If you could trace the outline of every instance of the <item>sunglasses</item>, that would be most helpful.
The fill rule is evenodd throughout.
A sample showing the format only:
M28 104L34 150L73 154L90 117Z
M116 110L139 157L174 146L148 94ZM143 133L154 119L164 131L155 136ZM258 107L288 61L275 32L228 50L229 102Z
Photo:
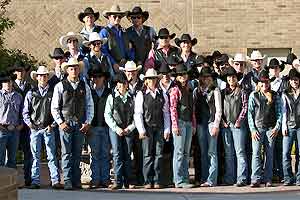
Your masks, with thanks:
M76 39L70 39L66 42L70 43L74 42L72 43L77 43L79 41Z
M142 19L142 16L133 16L130 18L135 19Z
M168 39L168 36L161 36L158 38L163 39Z
M99 42L93 42L92 44L93 46L97 46L98 45L99 46L103 43Z
M120 15L113 15L113 18L115 19L119 18L120 19L123 17Z

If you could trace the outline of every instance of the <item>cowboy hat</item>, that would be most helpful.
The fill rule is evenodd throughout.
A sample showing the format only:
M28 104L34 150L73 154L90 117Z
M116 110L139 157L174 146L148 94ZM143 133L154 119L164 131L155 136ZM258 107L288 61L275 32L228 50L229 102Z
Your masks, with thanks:
M94 77L94 78L98 77L102 77L103 76L107 78L111 77L110 76L110 73L106 71L104 71L105 67L102 63L97 63L91 62L90 65L90 69L88 70L88 74L89 78Z
M103 11L103 16L106 18L108 18L108 16L113 15L121 15L119 16L123 17L125 16L125 12L123 10L122 12L119 5L112 5L110 9L111 10L107 10Z
M30 75L32 79L32 80L36 80L37 75L42 75L47 74L49 79L51 79L51 78L54 74L54 72L49 71L46 66L39 66L37 70L38 71L32 71L30 74Z
M293 69L290 70L288 75L288 79L292 79L296 77L296 78L300 79L300 74L297 70L293 68Z
M125 71L137 71L141 69L142 69L142 65L138 65L138 67L134 61L127 61L124 67L120 67L119 69Z
M249 60L261 60L265 58L267 56L264 55L263 57L260 51L258 50L253 50L250 56L251 57L247 56L248 61Z
M1 71L0 74L0 83L8 82L10 81L14 81L16 79L16 75L14 74L13 74L7 70L3 70L5 71Z
M83 41L83 45L87 47L89 47L90 44L95 41L101 41L103 45L104 44L109 40L106 38L101 38L97 32L92 32L89 37L89 40L87 41Z
M145 75L141 74L140 77L141 80L143 80L155 78L161 78L161 74L160 76L154 68L150 68L146 71Z
M171 73L172 70L170 68L166 62L161 62L159 68L158 72L161 74L167 74Z
M79 66L81 72L83 69L84 64L83 61L78 61L76 58L72 57L66 62L62 63L61 67L63 71L66 71L67 68L71 66Z
M154 37L156 40L162 37L170 37L168 38L172 39L177 35L174 33L170 35L169 30L166 28L161 28L158 33L158 35Z
M119 71L114 77L114 83L124 83L122 84L128 83L128 80L126 75L123 71Z
M49 56L51 59L60 58L64 58L65 56L65 55L64 51L60 48L55 48L52 55L50 52Z
M175 70L176 76L181 75L189 73L188 72L186 65L184 63L180 63L174 68Z
M242 73L238 73L234 68L230 66L231 67L226 68L226 71L225 69L224 73L221 78L223 81L227 82L227 77L230 76L236 76L238 80L238 81L242 79L243 78L243 74Z
M216 74L210 67L202 67L202 68L199 74L199 77L204 77L211 76L213 78L217 78L218 74L217 76L217 72Z
M25 70L26 72L30 70L31 68L32 67L28 64L26 64L21 60L16 60L12 67L11 67L10 71L12 72L17 71L21 71Z
M221 54L221 56L217 58L216 57L215 63L221 65L225 65L227 62L229 65L229 56L226 54Z
M268 66L264 66L268 69L272 68L273 69L277 67L281 68L280 69L280 71L283 71L284 69L284 64L279 64L281 63L277 60L279 59L274 58L273 57L270 61Z
M287 64L292 65L293 61L297 59L297 56L293 53L289 53L287 56L286 61L282 61L282 60L280 61L284 64Z
M68 32L67 34L61 37L60 36L59 42L61 45L62 46L65 48L67 48L67 41L72 38L74 38L78 40L79 45L81 44L84 39L81 34L72 32Z
M99 18L99 12L97 12L95 13L93 9L90 7L86 7L84 11L79 13L78 15L78 19L82 22L84 23L83 19L84 19L85 16L90 15L94 15L95 19L96 22Z
M131 20L131 17L134 16L141 15L143 20L143 24L149 17L149 13L148 11L144 11L140 8L142 7L137 6L133 8L131 12L129 11L126 12L126 16L128 20Z
M180 44L183 42L190 42L192 45L193 46L197 44L197 39L195 38L192 39L190 35L188 34L181 34L183 35L179 38L175 38L175 40L174 40L176 45L180 47Z
M228 61L231 66L235 65L234 64L234 62L246 62L246 58L244 54L240 53L236 53L234 57L235 58L229 58L229 61Z

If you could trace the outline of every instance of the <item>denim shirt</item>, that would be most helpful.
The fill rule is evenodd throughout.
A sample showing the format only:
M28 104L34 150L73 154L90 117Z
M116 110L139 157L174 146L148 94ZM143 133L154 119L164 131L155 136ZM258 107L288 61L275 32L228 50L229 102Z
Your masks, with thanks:
M21 117L21 113L23 106L23 100L22 96L18 93L14 91L10 92L7 92L2 89L0 92L0 124L11 125L17 125L21 124L20 115Z

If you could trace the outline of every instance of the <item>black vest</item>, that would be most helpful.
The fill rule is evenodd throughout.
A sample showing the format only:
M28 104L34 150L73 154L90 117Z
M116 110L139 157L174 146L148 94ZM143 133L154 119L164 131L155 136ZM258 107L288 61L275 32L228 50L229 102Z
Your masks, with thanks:
M161 129L164 125L163 111L163 107L165 102L163 95L163 93L160 89L159 93L156 93L156 98L153 98L151 94L149 93L147 94L143 93L143 97L144 99L143 104L144 118L145 124L149 127Z
M157 70L158 70L157 66L158 68L163 62L168 63L168 60L170 60L170 56L173 54L178 54L179 50L177 47L171 46L168 51L166 56L164 52L163 52L161 48L159 49L155 49L154 52L155 63L154 64L155 66L153 67Z
M184 121L190 122L192 121L193 109L193 95L192 90L189 89L188 91L185 89L180 89L181 94L181 98L180 98L178 103L179 103L177 107L178 117L180 119Z
M127 59L126 57L124 58L122 54L121 55L120 47L118 45L118 41L117 43L116 37L112 29L108 27L105 27L109 34L108 39L108 48L112 56L118 63L123 59ZM129 50L129 41L128 37L127 32L122 32L122 35L124 43L125 51L128 52Z
M106 88L105 88L101 96L99 97L95 90L91 90L94 103L94 117L91 124L95 127L98 126L102 127L107 125L105 122L104 116L104 112L107 98L110 93L110 89Z
M115 93L112 94L113 98L113 118L116 122L119 127L123 129L127 128L132 122L133 121L134 107L134 101L133 97L129 96L128 95L127 100L124 104L120 96L115 97Z
M227 88L223 90L222 91L223 116L223 120L227 123L230 123L235 124L235 123L239 116L241 111L242 111L242 90L240 89L236 89L236 90L232 92Z
M63 86L63 90L62 101L60 102L62 113L62 115L64 119L64 121L75 121L83 123L84 122L86 117L85 118L86 100L85 102L86 93L85 82L81 80L80 81L76 89L77 90L74 90L71 84L68 80L63 80L62 82Z
M272 91L272 102L271 104L267 104L267 100L266 97L259 92L254 92L255 108L254 113L255 111L255 126L258 128L273 128L276 124L276 113L275 109L276 93Z
M37 87L32 89L32 100L30 108L31 115L30 113L32 123L40 128L44 128L52 124L53 120L51 113L51 102L53 94L53 89L49 88L45 96L41 96L41 95L38 88Z
M287 98L287 124L288 128L300 128L300 97L299 95L297 99L293 99L295 98L287 92L285 94Z
M27 93L31 88L32 90L32 85L27 81L26 80L25 86L24 88L26 89L22 90L21 90L15 81L13 83L13 87L15 91L22 95L23 99L24 99Z
M106 67L102 69L100 69L104 72L109 72L109 70L110 66L108 61L108 57L102 54L99 59L96 56L96 55L91 56L89 52L86 57L87 58L89 63L93 63L98 64L98 63L103 65L104 66Z
M139 62L144 63L152 47L152 44L150 32L150 27L144 25L143 28L141 35L138 35L133 26L129 27L127 30L129 40L133 45L134 50L135 48L135 62L137 63Z

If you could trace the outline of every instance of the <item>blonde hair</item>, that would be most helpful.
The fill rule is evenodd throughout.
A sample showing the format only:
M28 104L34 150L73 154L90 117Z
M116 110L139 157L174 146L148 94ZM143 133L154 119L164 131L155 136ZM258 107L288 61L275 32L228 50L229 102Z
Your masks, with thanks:
M270 91L266 92L266 93L261 90L262 84L263 83L259 82L258 83L256 86L255 90L258 92L260 92L264 94L267 99L267 103L268 105L272 104L273 100L272 96L273 98L273 96L271 92Z

